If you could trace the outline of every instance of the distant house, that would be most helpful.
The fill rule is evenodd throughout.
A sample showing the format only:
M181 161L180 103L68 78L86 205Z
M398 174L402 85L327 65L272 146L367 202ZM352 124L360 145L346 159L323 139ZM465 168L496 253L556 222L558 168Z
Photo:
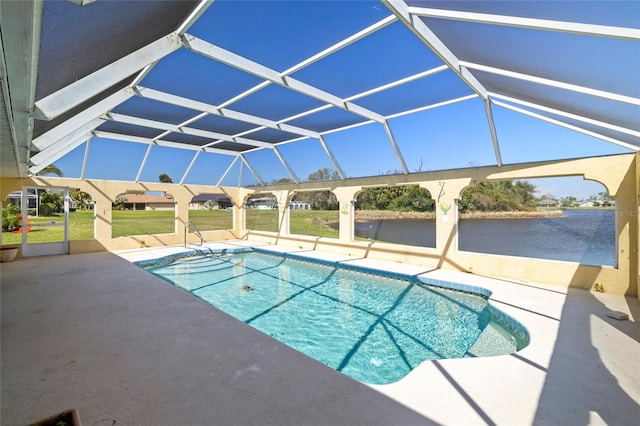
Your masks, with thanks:
M590 200L586 200L588 201L583 201L578 204L579 207L592 207L596 206L594 202Z
M123 206L125 210L175 210L175 202L172 196L157 196L141 193L126 193L124 196L124 201Z
M291 210L300 209L311 209L311 205L308 203L300 201L291 201L289 206Z
M36 189L27 189L27 204L29 210L37 210L39 203L38 197L36 193ZM22 191L14 191L8 194L7 200L9 201L9 204L15 205L21 208L22 196Z
M229 197L223 194L212 194L202 193L204 194L199 194L192 198L189 204L189 210L220 210L227 209L233 206L233 204Z
M258 198L250 199L246 201L246 208L251 209L251 208L258 209L273 209L277 208L277 201L275 197L264 197Z
M39 200L38 191L34 188L30 188L32 189L27 189L27 207L29 215L38 216L39 212ZM17 206L21 208L22 204L22 191L12 191L7 197L9 204ZM69 211L75 211L77 207L77 201L72 198L69 198ZM41 193L44 190L40 190Z
M558 207L560 204L560 202L556 200L550 199L545 199L537 202L536 205L539 207Z

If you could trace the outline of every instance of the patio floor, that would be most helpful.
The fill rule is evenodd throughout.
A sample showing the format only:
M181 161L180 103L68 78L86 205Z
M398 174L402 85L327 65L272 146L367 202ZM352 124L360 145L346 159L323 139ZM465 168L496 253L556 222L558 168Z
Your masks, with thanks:
M255 424L294 425L543 424L634 424L640 417L640 326L635 322L640 316L638 299L530 283L505 281L441 270L428 271L423 267L353 258L334 254L268 246L272 249L419 274L486 287L493 292L492 303L524 324L531 334L531 345L516 354L496 357L433 361L423 363L402 380L390 385L370 386L359 383L282 344L137 267L130 262L181 251L182 247L21 259L1 266L1 352L2 424L23 425L67 408L78 408L84 425L170 425ZM631 319L620 322L606 316L611 310L627 312ZM250 244L246 241L211 244L217 248Z

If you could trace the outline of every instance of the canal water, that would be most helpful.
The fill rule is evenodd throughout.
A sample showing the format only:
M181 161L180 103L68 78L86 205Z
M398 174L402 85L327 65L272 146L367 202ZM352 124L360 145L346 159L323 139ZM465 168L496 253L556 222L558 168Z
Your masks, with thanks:
M583 264L616 266L615 210L566 210L563 217L542 218L494 219L461 219L459 226L459 249L465 251L578 262ZM436 242L435 229L435 220L400 219L396 220L378 220L355 223L355 236L390 242L416 246L435 247Z

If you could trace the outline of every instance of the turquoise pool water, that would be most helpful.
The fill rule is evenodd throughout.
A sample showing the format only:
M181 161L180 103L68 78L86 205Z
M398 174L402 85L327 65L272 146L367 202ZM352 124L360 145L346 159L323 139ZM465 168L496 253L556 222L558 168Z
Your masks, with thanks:
M323 264L259 252L248 252L178 258L144 266L148 271L208 302L223 311L292 347L359 381L374 384L384 384L398 381L424 360L490 355L515 352L526 345L526 335L519 336L499 321L495 311L482 296L429 285L417 280L374 274L341 267L334 264Z

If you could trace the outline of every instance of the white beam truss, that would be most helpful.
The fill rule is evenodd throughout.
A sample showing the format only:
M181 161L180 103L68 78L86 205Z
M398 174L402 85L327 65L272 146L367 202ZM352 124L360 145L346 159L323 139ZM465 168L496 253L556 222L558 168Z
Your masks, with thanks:
M468 95L441 102L434 104L432 104L401 112L392 114L386 117L387 120L424 111L441 107L469 100L478 98L477 93Z
M615 144L634 151L639 151L640 147L620 141L616 139L591 131L555 119L520 108L514 106L506 103L493 100L494 104L519 113L553 124L593 137L605 141Z
M166 56L181 47L180 38L175 34L170 34L106 66L36 102L36 119L51 120L112 86L127 77Z
M492 141L498 166L502 165L499 144L495 130L495 125L488 101L488 93L486 89L467 68L461 66L461 62L424 22L420 17L411 13L411 8L402 0L381 0L392 12L395 15L432 51L469 87L485 102L485 108L487 112L488 125L491 130Z
M192 12L178 28L176 31L176 34L181 35L188 30L207 9L213 4L214 0L201 0L201 1ZM155 61L148 65L139 73L131 84L131 86L136 86L148 75L158 62L159 61Z
M500 99L512 103L518 104L526 107L535 109L570 119L583 122L588 124L629 135L635 137L640 138L640 132L624 127L619 126L582 116L551 108L534 103L529 102L496 93L489 92L492 99Z
M497 166L502 166L503 162L502 161L501 153L496 129L490 100L484 100L484 104L491 137L493 145L496 162Z
M279 159L288 172L295 183L299 183L300 181L294 170L293 170L289 164L285 159L276 145L273 150L276 155Z
M181 35L185 33L212 4L213 4L214 0L201 0L201 1L192 12L178 28L176 31L176 33Z
M96 119L128 99L133 96L133 92L130 88L125 88L113 94L60 124L32 141L32 145L40 150L45 149L61 140L78 128Z
M216 184L216 186L220 186L222 182L226 177L231 170L232 168L239 159L239 156L236 156L233 160L229 165L225 171Z
M316 99L322 102L327 103L353 113L376 121L382 123L383 119L381 115L340 98L322 90L288 76L283 76L278 72L220 47L188 34L184 35L183 40L185 47L194 52L236 68L295 91L302 94Z
M396 21L395 16L391 15L352 35L308 58L291 67L280 74L283 77L290 75L356 42ZM264 81L240 94L222 103L220 106L225 107L242 99L270 85L271 81Z
M398 146L396 140L390 127L386 119L383 125L386 133L391 142L393 150L400 165L402 171L405 175L409 173L406 163Z
M241 153L228 150L208 147L202 147L195 145L185 144L171 141L161 140L156 140L148 138L117 133L100 131L97 130L92 133L97 137L125 142L139 143L149 145L149 144L174 148L183 149L194 151L202 150L209 153L213 153L231 156L237 156Z
M636 106L640 106L640 99L633 97L577 85L539 77L488 66L467 62L460 62L461 66L467 68L502 76L562 89L619 102L630 104Z
M236 137L225 134L186 127L181 127L163 122L159 121L151 120L115 113L109 113L104 116L106 120L151 128L167 131L171 133L181 133L194 136L221 141L235 142L247 145L268 148L272 148L273 144L266 142L251 139L242 137ZM161 139L159 137L153 139Z
M336 159L332 152L328 146L323 136L320 136L318 139L323 149L339 175L341 180L345 180L346 176L340 165Z
M366 97L389 89L424 78L441 72L450 69L445 65L441 65L441 66L428 70L421 72L405 78L400 79L390 83L371 89L349 97L344 99L346 101L351 101Z
M57 154L61 152L68 153L67 148L79 138L86 137L91 134L92 131L104 122L101 118L96 118L71 132L58 142L47 147L31 157L30 160L33 165L45 167L61 157Z
M86 168L88 161L92 139L90 135L86 143L81 172L80 176L80 180L85 178Z
M142 161L141 162L137 173L134 181L137 183L140 181L140 178L149 157L154 144L149 144L146 151Z
M592 36L600 36L626 40L636 41L640 41L640 30L635 28L631 28L608 26L562 21L520 17L459 11L417 7L409 7L408 9L411 14L424 17L449 19L453 20L505 26L538 30L542 30Z
M204 150L197 150L195 154L179 182L180 185L182 185L187 177L196 161L200 155L203 151Z
M318 133L303 128L282 123L260 117L197 101L144 87L136 87L137 94L142 97L202 112L205 112L209 114L228 118L274 129L311 137L317 137Z
M460 65L460 61L424 22L420 18L410 13L410 9L406 3L402 0L381 0L405 25L410 30L454 72L476 93L483 99L487 99L487 91L479 81L472 75L464 70Z
M30 173L35 174L39 173L43 169L85 142L91 134L89 133L85 133L73 139L71 138L66 141L64 145L56 147L55 151L40 152L31 158L32 161L35 165L29 168Z
M248 161L244 155L240 154L239 156L242 161L253 175L261 186L265 186L264 182L258 173L254 168Z

